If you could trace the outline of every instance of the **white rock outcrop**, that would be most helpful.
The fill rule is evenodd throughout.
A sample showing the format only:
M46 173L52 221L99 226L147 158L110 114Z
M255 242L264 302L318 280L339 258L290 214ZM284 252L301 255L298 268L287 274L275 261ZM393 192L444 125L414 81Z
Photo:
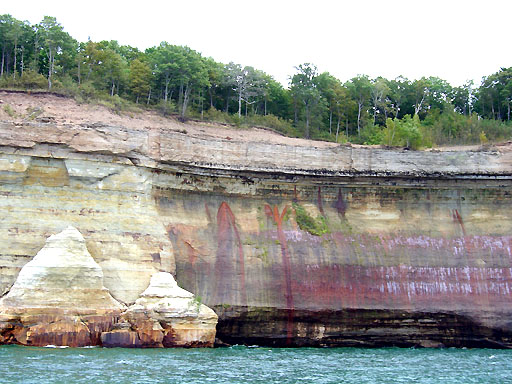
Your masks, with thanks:
M110 329L125 307L114 299L103 285L103 272L88 251L83 237L77 229L70 226L61 232L48 238L45 245L30 262L22 268L14 284L6 295L0 299L0 343L16 343L30 345L58 345L81 346L98 344L101 333Z
M123 314L123 318L130 327L122 326L115 330L102 336L103 345L128 347L132 346L171 347L208 347L213 346L215 340L216 326L218 318L214 311L203 304L191 293L179 287L171 274L166 272L160 272L153 275L149 286L129 309Z
M48 238L44 247L39 251L35 257L22 268L14 284L9 291L0 301L0 307L34 308L41 307L65 309L72 309L79 312L83 309L88 311L92 308L99 309L114 309L119 310L124 307L112 297L109 292L103 285L103 273L101 268L93 259L87 249L84 238L76 228L69 226L63 231Z

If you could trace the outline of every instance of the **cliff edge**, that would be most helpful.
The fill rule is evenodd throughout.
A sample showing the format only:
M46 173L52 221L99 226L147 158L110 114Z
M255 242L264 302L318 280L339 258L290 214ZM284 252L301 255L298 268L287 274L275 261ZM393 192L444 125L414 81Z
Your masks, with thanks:
M84 235L91 256L104 272L104 285L116 301L130 307L149 285L151 276L158 272L175 273L178 284L196 295L220 316L216 334L223 342L286 346L319 345L477 346L511 347L512 227L512 148L510 144L481 148L417 151L343 145L286 138L260 130L239 130L198 122L181 123L146 114L131 117L114 115L98 107L76 105L73 101L56 97L0 94L1 101L16 106L15 117L1 115L0 129L0 294L10 290L23 266L41 249L47 237L72 224ZM32 120L29 112L39 108L44 111Z

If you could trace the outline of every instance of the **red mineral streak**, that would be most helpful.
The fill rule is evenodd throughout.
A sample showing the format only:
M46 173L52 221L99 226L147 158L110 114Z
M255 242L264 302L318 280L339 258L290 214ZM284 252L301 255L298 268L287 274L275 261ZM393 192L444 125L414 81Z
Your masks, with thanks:
M217 241L218 241L216 262L215 266L216 280L216 297L219 302L223 302L223 297L234 288L229 286L231 282L225 276L234 276L235 274L240 276L240 292L242 305L247 305L247 299L245 283L245 266L242 242L236 224L235 216L229 206L226 202L222 202L217 213ZM237 242L238 260L238 268L236 268L236 261L231 259L233 242ZM233 234L235 238L233 241Z
M341 188L339 188L338 191L338 195L337 199L334 203L334 206L339 214L344 218L345 217L346 209L346 205L343 199L343 194L342 196Z
M209 210L208 205L206 202L204 205L205 206L205 210L208 221L211 222L212 220L211 215Z
M294 280L293 291L296 299L307 307L352 308L403 308L428 310L430 308L437 310L474 309L488 310L512 303L512 268L444 267L415 267L411 266L367 267L351 265L315 265L309 264L304 267L293 266L293 272L298 278Z
M318 194L317 199L319 211L320 211L322 215L325 215L323 207L322 197L321 188L319 185L318 190Z
M265 205L265 213L272 218L277 226L277 234L281 249L282 258L284 269L285 285L286 289L285 293L286 303L286 309L288 314L287 325L287 345L291 344L293 333L294 300L293 295L291 273L291 263L287 245L287 241L282 226L282 221L287 211L287 207L284 207L280 215L277 207L275 204L273 210L269 205Z
M454 222L458 223L460 225L463 235L466 236L466 233L462 217L461 216L458 211L458 209L453 209L452 211L452 215Z

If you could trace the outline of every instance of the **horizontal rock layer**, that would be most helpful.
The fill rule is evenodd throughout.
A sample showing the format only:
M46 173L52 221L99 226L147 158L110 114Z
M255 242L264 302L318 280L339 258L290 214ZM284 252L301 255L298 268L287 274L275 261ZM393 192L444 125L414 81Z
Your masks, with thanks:
M104 283L115 299L131 305L146 288L155 271L176 271L178 283L219 313L218 337L228 342L245 342L274 345L455 345L510 346L512 301L510 293L512 286L512 154L508 145L485 151L418 152L332 145L321 148L190 137L181 133L145 128L136 130L109 126L68 126L1 123L0 128L0 210L4 219L0 223L0 291L8 291L21 267L37 252L48 235L72 223L85 235L90 253L104 271ZM136 336L127 331L113 338L132 340Z
M88 252L83 236L74 228L70 226L63 231L48 238L45 245L30 262L24 265L8 293L0 299L0 343L15 343L34 346L59 345L77 347L99 344L101 333L110 329L123 310L123 305L113 299L103 284L103 274L101 269Z
M70 226L63 231L48 238L45 245L30 262L23 266L15 282L7 294L0 299L0 344L18 344L36 346L55 345L77 347L101 345L111 347L213 347L218 316L209 308L199 302L193 294L179 287L170 273L160 272L153 275L149 286L129 309L114 299L103 285L103 273L86 248L85 240L78 230Z

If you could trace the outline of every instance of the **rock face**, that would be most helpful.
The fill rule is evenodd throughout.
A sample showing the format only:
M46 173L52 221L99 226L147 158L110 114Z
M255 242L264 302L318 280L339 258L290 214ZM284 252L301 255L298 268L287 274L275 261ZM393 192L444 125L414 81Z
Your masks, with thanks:
M212 347L215 340L215 330L218 318L214 311L204 305L189 292L179 287L171 274L164 272L153 275L149 286L136 301L122 316L124 322L112 332L102 334L102 345L110 347Z
M0 295L12 286L20 270L42 246L46 237L70 223L85 235L89 251L104 271L104 284L116 300L132 306L148 286L152 274L162 271L174 273L180 286L197 295L220 316L216 335L225 342L270 345L389 345L412 346L430 345L512 347L512 144L468 151L408 151L333 145L285 145L194 136L162 128L146 127L133 128L96 124L74 125L2 122L0 132ZM159 324L164 315L158 310L147 323L148 343L164 343L165 325ZM129 344L142 339L126 317L113 330Z
M16 343L36 346L53 345L82 346L98 344L101 333L111 328L123 310L123 306L112 297L103 285L103 274L101 269L88 252L83 236L74 227L69 227L63 231L48 238L45 245L30 262L22 268L18 277L11 289L0 301L0 343Z
M171 273L161 272L152 276L150 285L127 311L125 306L116 301L103 285L103 272L88 252L84 239L78 230L70 226L58 234L51 236L35 257L22 268L18 277L11 289L0 301L0 343L14 343L33 346L60 345L75 347L95 345L130 347L212 347L214 342L217 314L195 299L193 294L178 287Z

